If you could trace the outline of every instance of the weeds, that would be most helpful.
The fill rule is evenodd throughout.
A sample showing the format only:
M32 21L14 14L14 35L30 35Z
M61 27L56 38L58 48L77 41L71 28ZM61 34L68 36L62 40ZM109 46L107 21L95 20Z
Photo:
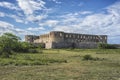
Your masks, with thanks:
M56 53L58 53L56 49L53 49L49 50L43 50L44 53L43 54L37 53L38 54L26 53L16 53L16 55L11 54L9 58L0 58L0 80L118 80L120 76L120 49L116 49L112 50L104 49L105 50L99 49L89 49L85 50L81 49L77 50L70 50L68 51L64 49L60 49L60 53L58 54ZM87 56L89 53L89 56L85 57L87 53ZM84 56L86 60L82 60L84 59ZM99 52L97 55L96 52ZM109 54L106 54L104 53L108 53Z
M9 57L11 58L0 58L0 64L1 66L12 65L18 66L21 65L19 66L24 65L47 65L51 63L66 63L67 61L68 60L54 58L50 58L41 54L42 55L38 54L34 55L36 56L32 56L35 54L29 54L31 55L27 54L23 54L25 55L21 54L23 55L18 54L20 55L16 55Z
M90 55L85 55L84 57L83 55L83 60L93 60L93 57Z
M84 55L83 58L83 60L91 60L96 61L101 60L105 60L105 58L92 57L93 56L86 54L88 55Z

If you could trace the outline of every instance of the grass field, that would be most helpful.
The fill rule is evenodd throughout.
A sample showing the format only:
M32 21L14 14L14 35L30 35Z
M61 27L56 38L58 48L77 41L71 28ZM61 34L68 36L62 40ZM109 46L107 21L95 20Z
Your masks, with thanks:
M0 80L120 80L120 49L53 49L49 50L43 50L38 53L18 53L13 55L9 58L0 58ZM84 59L85 55L90 55L92 59Z

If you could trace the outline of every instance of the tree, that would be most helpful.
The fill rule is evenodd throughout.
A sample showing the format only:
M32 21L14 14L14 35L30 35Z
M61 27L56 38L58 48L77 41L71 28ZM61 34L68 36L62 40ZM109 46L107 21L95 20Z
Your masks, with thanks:
M10 57L8 56L12 54L12 49L13 51L16 47L20 39L18 36L14 35L11 33L4 33L0 38L0 55L1 55L5 57Z

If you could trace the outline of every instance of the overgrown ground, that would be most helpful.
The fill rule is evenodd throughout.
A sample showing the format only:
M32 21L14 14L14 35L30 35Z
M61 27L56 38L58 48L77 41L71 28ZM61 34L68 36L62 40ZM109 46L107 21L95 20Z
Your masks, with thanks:
M102 50L96 49L58 49L52 49L50 50L43 50L38 53L18 53L15 55L13 55L9 58L0 58L0 80L120 80L120 49L107 49ZM83 59L85 55L89 55L88 54L93 58L90 60L85 60Z

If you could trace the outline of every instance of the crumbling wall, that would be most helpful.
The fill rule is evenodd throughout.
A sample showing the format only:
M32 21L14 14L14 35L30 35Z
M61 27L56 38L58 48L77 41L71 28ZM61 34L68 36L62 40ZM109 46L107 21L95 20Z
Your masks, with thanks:
M25 35L25 41L31 43L35 42L33 41L40 38L38 37L40 36L33 35Z
M64 42L64 32L59 32L61 31L57 32L59 31L52 31L54 32L50 32L50 42Z
M79 43L75 43L75 48L79 48L83 49L86 48L90 49L93 48L97 48L98 44L99 43L89 42L83 42Z
M107 35L97 35L83 34L70 33L66 33L59 31L53 31L48 34L40 35L38 39L34 40L34 43L45 43L46 48L67 48L71 47L80 48L96 48L98 43L107 43Z

